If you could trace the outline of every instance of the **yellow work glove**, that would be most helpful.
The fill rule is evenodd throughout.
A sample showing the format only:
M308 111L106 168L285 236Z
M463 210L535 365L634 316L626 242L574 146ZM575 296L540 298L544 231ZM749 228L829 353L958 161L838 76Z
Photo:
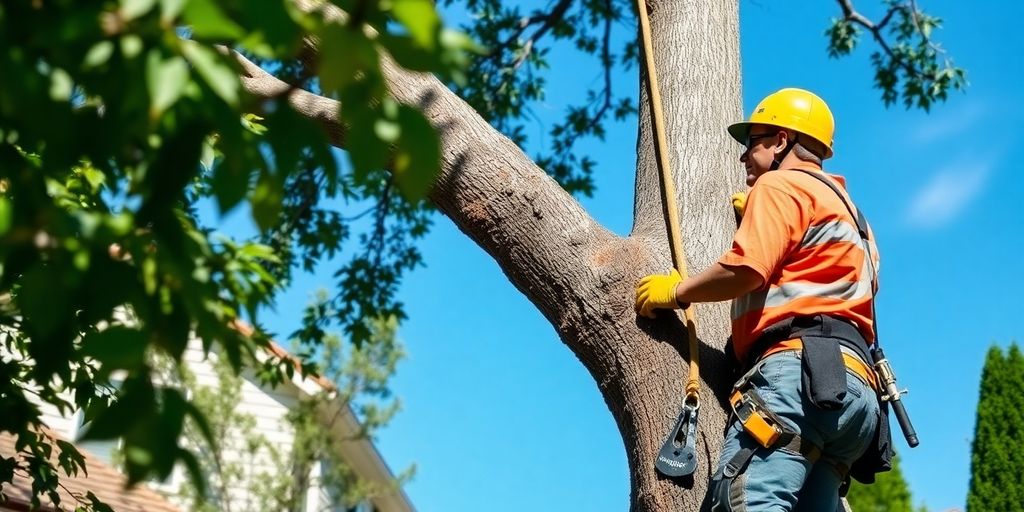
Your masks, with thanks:
M731 201L737 218L742 218L744 214L746 205L747 197L747 192L736 192L731 197Z
M677 270L673 269L669 275L657 274L649 275L642 278L637 286L635 308L637 314L650 318L655 318L655 309L675 309L679 307L676 297L676 288L683 281Z

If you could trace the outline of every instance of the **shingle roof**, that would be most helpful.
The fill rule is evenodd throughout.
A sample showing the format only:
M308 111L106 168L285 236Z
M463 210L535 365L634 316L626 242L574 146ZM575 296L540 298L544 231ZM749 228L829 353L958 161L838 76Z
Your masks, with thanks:
M94 456L79 448L85 460L88 474L80 473L76 476L66 476L59 470L61 486L58 491L61 498L61 504L55 507L45 494L41 499L42 506L40 510L49 511L73 511L79 503L74 496L84 499L89 490L116 512L180 512L178 508L172 505L161 495L141 484L129 490L125 489L126 477ZM3 485L2 493L8 502L0 504L0 508L11 508L27 510L32 498L32 487L31 480L21 472L16 471L12 483ZM0 432L0 456L9 458L16 455L20 461L25 455L16 453L16 437L8 432ZM54 441L61 437L48 429L42 433ZM57 450L54 450L53 461L56 462Z

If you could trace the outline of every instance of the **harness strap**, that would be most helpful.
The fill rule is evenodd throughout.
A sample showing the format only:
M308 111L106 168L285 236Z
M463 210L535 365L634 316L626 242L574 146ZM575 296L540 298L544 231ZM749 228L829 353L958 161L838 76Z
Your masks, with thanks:
M755 388L749 386L749 381L759 365L754 366L735 385L730 400L734 414L746 432L765 449L782 450L799 455L812 464L820 462L828 465L843 481L850 472L850 466L824 456L821 447L799 435L787 426L778 415L771 410ZM724 476L731 479L742 472L752 458L758 447L742 447L729 461L723 471ZM862 364L859 359L851 354L844 353L846 363L854 362ZM787 350L798 350L798 347L787 347ZM863 378L859 372L854 372ZM870 386L871 382L864 382Z
M770 410L755 389L747 387L746 389L735 391L730 399L735 414L746 431L765 448L781 450L800 455L813 464L821 458L822 452L821 448L788 428L777 415ZM727 463L723 473L726 478L733 478L744 470L758 448L759 447L742 447ZM774 431L776 435L765 438L766 427ZM752 424L759 430L752 432L749 428Z

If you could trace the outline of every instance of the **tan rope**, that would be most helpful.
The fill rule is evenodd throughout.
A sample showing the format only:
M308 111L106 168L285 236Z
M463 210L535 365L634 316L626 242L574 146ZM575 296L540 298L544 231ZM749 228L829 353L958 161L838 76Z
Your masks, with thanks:
M650 26L647 10L646 0L637 0L643 48L644 62L651 105L657 162L660 173L660 182L667 222L668 234L670 242L673 264L684 280L688 277L685 256L682 245L674 183L669 160L664 125L664 117L660 92L655 66ZM698 345L693 307L682 310L689 341L689 373L686 388L686 401L695 405L699 403L699 368Z

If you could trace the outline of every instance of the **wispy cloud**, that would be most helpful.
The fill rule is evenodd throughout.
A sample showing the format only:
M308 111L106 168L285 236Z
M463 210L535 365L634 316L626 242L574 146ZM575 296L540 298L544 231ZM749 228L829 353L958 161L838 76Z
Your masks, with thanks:
M989 110L987 104L979 101L974 101L952 111L935 109L936 111L926 116L925 120L914 130L910 132L910 141L919 144L926 144L938 141L969 130L985 117Z
M930 229L940 227L955 219L981 192L995 164L995 159L988 161L977 161L971 164L952 166L937 173L918 192L911 202L905 216L907 223L912 227Z

